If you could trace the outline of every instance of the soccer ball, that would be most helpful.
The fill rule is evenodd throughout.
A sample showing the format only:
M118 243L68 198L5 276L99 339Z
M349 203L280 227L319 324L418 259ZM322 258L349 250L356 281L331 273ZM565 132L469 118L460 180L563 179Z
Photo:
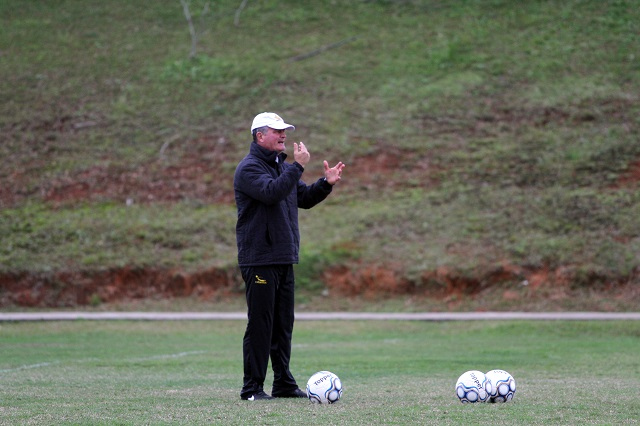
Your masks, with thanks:
M496 369L490 371L485 374L492 384L492 393L490 391L489 402L496 403L508 402L513 398L516 391L516 383L513 377L507 372L503 370Z
M331 404L336 402L341 398L343 391L342 383L338 376L328 371L320 371L311 376L308 381L306 389L309 400L314 403L325 404Z
M458 379L455 390L457 396L462 403L467 403L486 402L488 399L492 391L492 382L487 378L483 372L475 370L471 370L462 374Z

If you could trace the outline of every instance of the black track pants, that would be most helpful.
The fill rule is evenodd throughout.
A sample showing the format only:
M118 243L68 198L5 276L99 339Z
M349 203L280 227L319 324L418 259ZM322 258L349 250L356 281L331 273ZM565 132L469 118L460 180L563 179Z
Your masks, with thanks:
M248 396L263 389L270 357L274 376L272 394L284 393L297 388L297 384L289 369L291 350L291 343L294 320L294 278L293 265L271 265L269 266L241 267L241 271L246 287L246 298L248 310L248 321L243 341L244 380L241 397Z

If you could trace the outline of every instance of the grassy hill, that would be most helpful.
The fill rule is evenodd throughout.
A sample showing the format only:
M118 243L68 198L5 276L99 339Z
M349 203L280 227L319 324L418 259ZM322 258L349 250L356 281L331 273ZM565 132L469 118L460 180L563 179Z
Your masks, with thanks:
M0 6L0 305L97 303L120 297L145 297L145 291L127 292L122 287L146 281L160 294L212 296L221 288L239 291L240 283L235 270L235 210L231 180L236 165L249 148L251 119L261 111L276 111L297 127L288 141L304 140L313 156L303 178L310 183L322 175L322 160L346 162L344 180L324 204L301 214L303 257L297 272L300 289L316 294L378 297L393 294L427 295L444 299L452 309L464 295L486 295L476 309L523 305L540 299L531 309L555 306L553 301L598 293L611 299L573 308L622 309L637 306L640 281L640 11L634 1L410 1L247 1L187 2L197 36L195 56L190 55L192 40L180 0L150 2L5 0ZM45 288L56 296L42 297Z

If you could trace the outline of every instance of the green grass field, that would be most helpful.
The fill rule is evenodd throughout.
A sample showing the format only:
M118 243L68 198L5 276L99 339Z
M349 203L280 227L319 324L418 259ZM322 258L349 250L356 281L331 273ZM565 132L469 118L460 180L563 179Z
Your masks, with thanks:
M640 9L634 0L511 1L507 0L387 0L251 1L234 22L241 0L189 0L199 36L196 57L189 58L191 40L180 1L127 2L114 0L2 0L0 4L0 293L1 310L24 309L3 287L27 275L35 294L48 284L56 295L105 271L159 271L168 276L235 267L235 217L231 181L235 165L248 149L250 120L258 111L275 110L298 127L289 140L306 142L316 163L304 173L309 182L321 175L321 159L346 161L344 180L327 202L301 217L302 249L297 274L301 309L404 310L638 310L640 261ZM327 368L340 376L346 388L342 402L322 408L304 401L240 402L242 322L76 322L0 323L0 424L399 424L635 424L640 418L640 322L297 322L292 368L301 384L316 371ZM461 405L453 394L455 379L466 370L510 370L519 384L513 403ZM418 298L381 294L370 299L320 296L330 283L321 274L332 267L351 272L354 285L385 278L374 272L389 271L418 293L439 295L424 305ZM233 301L200 298L126 300L116 309L216 310L243 309L240 287ZM112 309L96 292L87 298L97 310ZM503 265L523 272L502 277Z
M637 361L640 350L640 322L525 321L453 322L352 321L298 322L294 334L292 370L301 385L317 370L329 369L341 377L345 389L342 401L330 406L316 406L305 400L280 400L252 403L240 400L243 321L161 322L75 322L0 323L0 424L238 424L356 424L361 425L384 424L637 424L640 418L640 372ZM458 376L469 369L486 370L504 368L515 377L518 387L514 400L506 404L460 404L453 391Z

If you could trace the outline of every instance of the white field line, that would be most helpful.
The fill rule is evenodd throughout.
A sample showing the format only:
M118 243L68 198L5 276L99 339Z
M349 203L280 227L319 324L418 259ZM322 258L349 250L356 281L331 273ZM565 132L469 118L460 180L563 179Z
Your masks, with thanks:
M412 313L380 313L358 312L298 312L295 320L389 320L412 321L471 321L494 320L622 320L640 320L640 312L434 312ZM16 312L0 313L0 321L62 321L85 320L133 320L156 321L191 320L247 320L246 312L84 312L62 311L60 312Z
M208 353L208 351L197 350L199 351L189 351L170 354L162 354L145 357L130 358L119 360L119 362L136 362L134 363L149 361L178 358L194 355ZM24 365L12 368L0 369L0 374L9 373L32 369L48 367L62 364L62 361L53 361L49 362L43 362L34 364ZM66 364L79 364L98 361L98 358L91 358L87 359L69 360Z
M35 364L27 365L23 365L18 367L5 369L0 369L0 374L5 373L15 372L25 370L46 367L60 363L57 361L53 362L43 362Z

